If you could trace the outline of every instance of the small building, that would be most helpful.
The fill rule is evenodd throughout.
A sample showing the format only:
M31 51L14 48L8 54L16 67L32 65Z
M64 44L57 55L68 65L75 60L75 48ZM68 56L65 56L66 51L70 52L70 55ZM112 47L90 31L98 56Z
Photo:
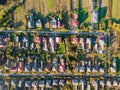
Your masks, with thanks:
M42 28L42 23L40 19L39 18L36 22L36 27L38 28Z
M110 80L107 80L106 82L106 86L111 87L112 87L112 84Z
M52 83L53 86L58 86L58 79L54 79Z
M26 17L28 21L28 28L31 28L29 29L34 28L35 28L35 25L34 16L35 15L31 14Z
M25 81L25 87L31 87L31 81Z
M115 80L113 82L113 87L117 87L118 86L118 82L119 81Z
M48 88L52 86L52 84L51 80L46 80L46 87Z
M33 81L32 84L32 86L34 90L38 90L38 81Z
M77 79L73 79L72 82L73 85L78 85L78 80Z
M19 72L23 72L25 67L24 64L24 62L23 61L19 61L18 66L18 70Z
M81 90L84 90L85 88L85 80L80 79L79 83L81 86Z
M54 17L51 23L52 23L52 28L56 29L57 27L57 21Z
M39 87L43 88L44 87L45 81L44 80L40 80L39 83Z
M97 23L98 21L98 11L93 10L92 15L92 19L93 23Z
M16 73L17 71L17 67L11 67L11 72Z
M11 80L11 86L16 87L18 83L18 80Z
M85 72L85 68L86 67L82 66L79 68L79 72Z
M24 87L25 81L24 80L20 80L18 84L18 87Z
M105 85L105 81L104 80L100 80L100 85L103 89Z
M61 86L64 86L65 84L65 80L61 79L59 82L60 87Z

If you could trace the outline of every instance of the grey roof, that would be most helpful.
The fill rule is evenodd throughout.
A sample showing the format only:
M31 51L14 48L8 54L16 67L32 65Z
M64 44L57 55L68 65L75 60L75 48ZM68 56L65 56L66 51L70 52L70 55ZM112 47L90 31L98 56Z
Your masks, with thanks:
M59 85L64 86L65 82L65 80L60 80L59 83Z
M25 83L25 87L30 87L31 85L31 81L26 81Z
M40 80L39 83L39 87L44 87L45 80L44 82L44 80Z
M51 80L46 80L46 87L51 87L51 82L52 84Z
M20 80L18 84L19 87L24 87L25 80L24 82L24 80Z
M57 79L53 80L53 81L52 85L57 86L58 84L58 80Z
M4 83L5 85L9 85L10 84L10 80L5 80Z
M38 86L38 81L33 81L32 84L32 86Z
M78 80L77 79L73 79L72 82L73 85L78 85Z
M11 85L13 86L17 86L18 82L18 80L11 80Z

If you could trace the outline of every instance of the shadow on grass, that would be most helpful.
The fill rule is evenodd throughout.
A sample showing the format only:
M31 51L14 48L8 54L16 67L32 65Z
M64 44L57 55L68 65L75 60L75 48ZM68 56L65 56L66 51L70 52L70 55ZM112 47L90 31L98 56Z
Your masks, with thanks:
M99 10L99 20L103 19L103 17L104 19L107 13L107 7L101 7Z
M82 7L81 0L79 0L79 5L78 12L79 16L78 19L80 23L80 24L84 22L88 17L88 11L85 11Z

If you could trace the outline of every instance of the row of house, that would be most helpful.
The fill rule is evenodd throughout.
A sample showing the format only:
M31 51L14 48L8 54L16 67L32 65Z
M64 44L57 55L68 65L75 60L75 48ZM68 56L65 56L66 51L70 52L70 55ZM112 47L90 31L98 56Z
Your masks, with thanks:
M7 59L7 64L6 62L5 68L6 70L10 70L11 72L15 73L19 72L17 73L22 72L39 72L39 73L44 71L47 72L52 72L50 71L55 72L57 72L64 73L66 69L66 66L65 61L62 57L60 60L58 64L58 59L53 59L52 63L49 63L44 61L44 62L37 57L33 58L28 57L27 60L28 61L25 61L25 57L18 57L18 59L14 62L13 60ZM30 61L32 58L32 62Z
M92 63L94 62L90 60L86 61L80 61L81 65L78 65L78 63L75 64L73 68L73 71L76 72L82 72L82 73L86 72L91 73L91 72L95 73L100 72L101 73L105 73L105 67L101 64L103 64L103 62L99 62L96 64ZM117 72L116 65L116 60L115 57L111 63L111 65L108 69L110 72L115 73Z
M64 58L60 58L60 60L56 58L54 58L53 57L52 62L49 62L41 60L36 56L37 57L33 58L29 56L28 56L26 61L25 59L27 58L20 56L22 57L18 57L18 59L14 62L13 60L7 59L7 64L6 62L5 69L8 70L9 70L14 73L25 72L36 72L40 73L44 71L47 73L52 72L66 73L67 69L67 67L66 62ZM91 60L86 60L82 61L78 62L80 63L77 62L73 65L75 66L72 66L72 71L75 72L88 73L92 73L90 72L96 73L100 72L101 73L105 73L106 67L103 66L103 62L97 62L97 64L93 63L93 61ZM110 72L115 73L116 73L116 59L114 58L111 62L111 66L108 68L107 68ZM70 65L69 63L68 66ZM31 61L32 59L32 63Z
M106 87L110 89L111 88L115 87L120 88L120 81L116 79L112 80L105 80L103 79L99 80L95 79L94 81L94 79L91 81L83 79L62 79L64 78L59 79L55 78L57 79L52 78L54 79L49 79L33 80L21 79L19 80L17 79L0 81L0 90L5 90L3 89L10 90L11 87L13 87L18 90L18 89L20 90L26 88L28 89L26 90L39 90L39 88L44 90L44 88L52 88L54 86L64 87L67 84L71 84L76 88L73 90L78 90L78 86L81 90L91 90L91 87L94 87L94 90L99 90L99 88L104 89L104 87Z
M27 26L29 29L37 27L38 28L42 28L43 27L43 23L42 23L41 19L38 19L36 22L35 17L35 16L32 12L31 14L26 16L26 17L28 24ZM60 20L57 16L57 18L55 17L51 17L53 18L46 18L45 28L56 29L58 29L62 27L62 25Z
M17 43L16 45L20 48L29 48L27 47L35 48L39 48L41 47L44 51L48 51L49 50L48 48L50 47L50 51L53 52L57 49L57 44L59 44L63 42L64 41L62 37L58 36L54 37L56 36L46 37L36 36L35 35L34 40L30 41L30 38L28 36L18 35L20 36L16 36L16 40L13 42ZM91 37L85 37L87 38L81 37L72 37L71 40L68 41L68 43L75 44L81 46L82 49L88 51L86 52L91 52L93 49L94 47L95 52L98 53L104 53L104 49L106 42L105 36L104 35L100 35L95 39L94 39ZM7 36L9 35L5 34L7 35L6 37L0 36L0 46L1 48L7 45L10 39L11 38Z

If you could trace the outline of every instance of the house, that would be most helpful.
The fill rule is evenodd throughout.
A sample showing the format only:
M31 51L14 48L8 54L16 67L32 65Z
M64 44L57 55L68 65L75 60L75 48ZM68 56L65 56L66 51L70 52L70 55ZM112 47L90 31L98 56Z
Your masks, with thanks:
M39 71L42 72L43 70L43 61L41 59L40 64Z
M73 37L72 40L72 44L78 44L78 38L77 37Z
M104 73L105 71L103 67L100 67L99 70L101 73Z
M38 28L42 28L42 23L40 19L39 18L36 22L36 27Z
M104 88L105 84L105 81L104 80L100 80L100 82L99 82L101 87Z
M71 24L72 28L71 26L73 33L74 31L74 29L75 31L78 26L78 14L74 13L75 14L72 14L71 20Z
M16 73L17 71L17 67L13 66L12 68L11 66L11 72Z
M78 79L73 79L72 82L73 85L78 85Z
M116 58L114 58L112 62L113 67L116 67Z
M85 80L80 79L79 83L81 86L81 90L84 90L85 88Z
M19 80L11 80L11 86L16 87L17 87L18 81Z
M25 87L31 87L31 81L25 81Z
M35 15L31 14L26 17L28 21L28 28L35 28L34 16Z
M10 80L6 80L4 81L4 85L6 89L6 90L10 90ZM2 88L1 90L3 90Z
M32 86L34 90L38 90L38 81L33 81L32 84Z
M91 72L91 67L87 66L86 68L87 72Z
M110 71L114 73L116 73L116 67L110 67Z
M18 87L24 87L25 81L24 80L20 80L18 84Z
M7 63L6 64L7 68L10 68L11 64L11 63L10 59L7 59Z
M32 71L38 71L38 59L34 59Z
M108 87L112 87L112 82L109 80L106 81L106 86Z
M28 72L32 70L32 67L30 63L26 63L25 66L25 72Z
M52 86L52 81L50 80L46 80L46 87L48 88Z
M62 26L61 22L59 18L57 18L57 27L59 30Z
M98 72L98 66L94 66L92 70L92 72Z
M25 67L24 64L24 62L23 61L19 61L18 66L18 70L19 72L23 72Z
M45 28L50 28L50 25L49 20L50 19L46 18Z
M87 89L85 90L91 90L91 86L89 81L87 81Z
M61 43L62 42L62 38L60 37L55 37L55 40L57 44Z
M86 67L82 66L79 68L79 72L85 72L85 68Z
M50 37L49 40L51 50L52 54L55 50L54 47L54 37Z
M98 81L97 80L93 80L92 85L94 86L94 90L98 90Z
M23 43L25 48L28 48L29 47L29 43L28 42L29 38L26 36L24 37L23 38Z
M62 78L59 82L60 87L61 86L64 86L65 84L65 80L63 79Z
M38 36L36 36L34 40L35 43L39 43L40 45L42 38Z
M87 48L87 52L90 52L91 48L91 42L92 44L91 38L87 38L86 42Z
M54 79L52 83L53 86L58 86L58 79Z
M39 87L44 88L45 82L44 80L40 80L39 83Z
M93 23L97 23L98 21L98 11L93 10L92 15L92 19Z
M53 16L53 19L51 23L52 23L52 28L56 29L57 27L57 21Z
M48 44L47 46L48 42L47 44L47 38L43 38L42 40L43 44L43 49L44 51L48 51Z
M85 39L81 37L79 40L79 43L84 51L85 48L84 45L85 45L84 40Z
M53 59L53 62L52 71L55 72L58 70L58 63L56 59Z
M45 70L46 72L50 72L50 63L48 63L45 68Z
M113 82L113 87L118 87L118 82L119 81L115 80Z

